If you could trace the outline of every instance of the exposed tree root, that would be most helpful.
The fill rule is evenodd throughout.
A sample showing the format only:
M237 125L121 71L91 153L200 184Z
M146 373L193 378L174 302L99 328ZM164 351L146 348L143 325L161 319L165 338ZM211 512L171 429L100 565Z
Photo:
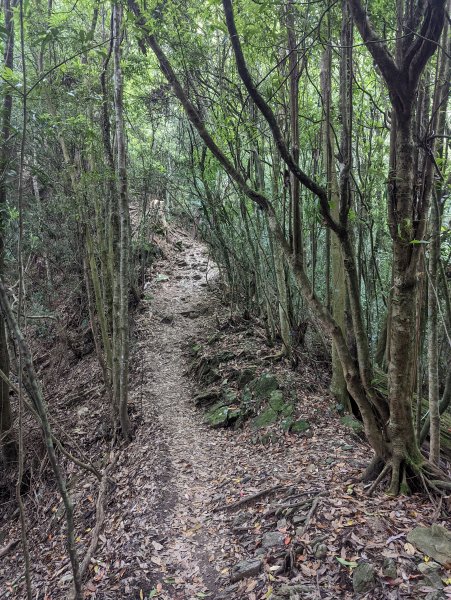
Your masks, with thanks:
M431 480L428 482L436 488L440 488L444 490L450 490L451 492L451 482L447 481L437 480Z
M280 489L285 486L278 484L277 485L258 492L231 504L222 505L217 507L213 509L213 512L218 512L224 510L230 510L235 509L244 505L248 503L256 500L264 496L274 492Z
M373 483L370 487L368 491L368 495L372 495L372 494L377 486L389 471L391 469L391 465L390 464L386 464Z
M362 480L364 483L368 483L372 482L379 476L385 465L383 460L379 458L379 457L375 455L366 469L362 476Z
M414 492L424 493L428 495L432 504L435 504L434 498L443 496L449 490L451 490L451 482L446 474L436 467L427 461L423 461L420 465L416 465L404 459L397 457L384 463L379 459L374 459L363 476L363 481L368 481L368 474L373 473L375 476L378 469L379 471L373 482L366 493L371 496L377 487L388 474L390 474L390 482L387 493L394 496ZM383 465L381 469L379 470L379 465Z
M281 360L285 358L287 358L287 353L285 349L284 349L280 351L274 354L273 354L263 357L263 360L271 360L276 362Z

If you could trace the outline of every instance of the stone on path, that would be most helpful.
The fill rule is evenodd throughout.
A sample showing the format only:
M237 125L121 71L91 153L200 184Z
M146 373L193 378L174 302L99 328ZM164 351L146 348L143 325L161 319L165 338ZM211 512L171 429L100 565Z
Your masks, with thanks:
M234 583L243 579L253 576L257 575L260 571L262 567L262 561L258 559L253 559L249 560L245 560L238 563L232 568L231 577L231 582Z
M285 538L284 534L277 532L268 532L263 535L262 540L262 548L271 548L283 545Z
M433 561L428 563L423 562L418 565L418 570L423 574L426 585L427 585L438 590L445 588L443 582L439 572L441 569L440 565Z
M407 536L407 541L414 545L417 549L449 569L451 568L451 531L440 525L435 524L430 527L415 527Z
M395 561L391 558L385 558L383 564L382 568L382 572L383 576L392 579L396 579L397 575L397 569Z
M373 565L369 563L361 563L353 570L353 588L355 593L360 594L365 593L370 591L374 588L376 584L375 573L375 569Z
M303 584L284 584L279 588L278 588L275 594L271 596L271 600L301 600L305 598L310 598L312 593L316 593L316 589L311 586Z

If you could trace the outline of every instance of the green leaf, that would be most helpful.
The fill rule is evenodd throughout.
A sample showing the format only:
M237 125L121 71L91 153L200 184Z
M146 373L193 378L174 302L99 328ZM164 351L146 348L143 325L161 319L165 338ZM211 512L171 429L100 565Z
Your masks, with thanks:
M357 567L357 562L353 561L348 561L340 557L335 557L338 562L344 566L351 567L349 568L353 568Z

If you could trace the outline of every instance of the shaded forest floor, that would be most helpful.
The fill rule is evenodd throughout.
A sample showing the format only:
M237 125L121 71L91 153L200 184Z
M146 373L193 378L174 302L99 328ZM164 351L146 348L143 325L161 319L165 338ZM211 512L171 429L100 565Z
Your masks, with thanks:
M257 323L237 323L218 299L215 289L217 274L204 247L181 231L173 231L169 242L161 241L164 257L153 266L143 300L134 316L131 405L135 439L123 449L116 450L117 460L107 498L105 527L87 575L86 598L105 600L160 598L164 600L295 598L425 598L436 590L417 568L428 560L406 541L406 534L416 525L443 522L443 512L421 497L388 498L381 489L369 499L358 479L372 453L361 437L343 424L326 389L323 372L302 361L295 372L282 362L273 363L269 357L275 351L265 345ZM271 425L264 440L249 424L239 429L211 429L204 424L204 415L193 401L200 388L189 375L192 344L207 344L213 337L219 346L233 351L234 359L220 374L224 380L232 369L243 368L250 362L261 372L274 372L295 392L297 416L308 420L310 427L304 436L282 431ZM30 522L29 534L36 599L57 600L66 598L70 573L62 535L63 514L42 475L48 465L40 465L26 503ZM60 422L71 398L75 416L66 420L67 430L74 429L76 441L95 462L108 448L108 436L98 428L99 417L104 411L99 375L93 355L61 370L60 382L47 385ZM69 463L66 467L77 508L77 540L81 556L86 549L95 520L96 480ZM0 560L0 598L25 598L21 578L22 559L19 546ZM360 594L353 590L352 568L365 561L374 566L374 584ZM0 547L18 538L17 514L5 510L0 526ZM90 393L74 395L74 387ZM441 570L442 581L451 575Z

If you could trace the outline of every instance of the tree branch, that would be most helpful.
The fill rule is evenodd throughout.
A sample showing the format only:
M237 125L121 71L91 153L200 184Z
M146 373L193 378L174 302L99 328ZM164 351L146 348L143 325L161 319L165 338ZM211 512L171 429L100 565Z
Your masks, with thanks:
M283 159L294 176L309 190L316 195L320 203L322 215L328 226L340 237L345 233L344 229L333 219L329 209L328 196L326 189L321 186L313 180L297 165L286 144L274 114L271 108L261 95L254 84L246 63L242 50L234 19L232 4L231 0L223 0L223 4L227 25L232 46L235 56L239 74L250 96L266 120L271 130L278 149Z
M364 42L374 61L380 70L383 77L387 85L396 108L402 109L407 91L402 84L406 78L396 64L394 59L384 41L382 41L376 33L360 1L361 0L348 0L354 21Z
M413 52L409 52L404 61L403 69L408 69L409 78L409 82L413 89L415 88L426 64L435 51L442 31L445 20L445 0L429 0L427 7L421 30L411 47Z

